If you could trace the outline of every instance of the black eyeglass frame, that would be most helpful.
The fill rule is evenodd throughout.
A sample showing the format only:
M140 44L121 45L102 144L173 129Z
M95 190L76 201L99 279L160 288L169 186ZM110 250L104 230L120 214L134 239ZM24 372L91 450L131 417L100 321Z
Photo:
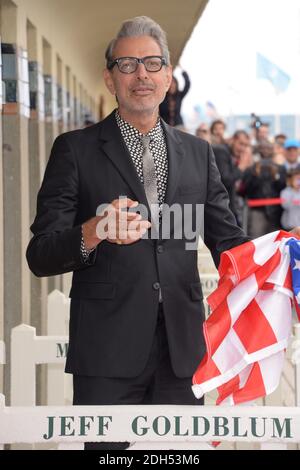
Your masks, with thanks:
M115 65L117 65L120 72L125 74L129 74L133 73L137 70L139 62L140 63L142 63L145 67L148 72L150 72L155 73L160 71L164 65L167 65L167 61L165 57L156 55L152 56L146 56L142 58L133 57L129 56L121 57L107 63L107 68L108 70L112 70ZM127 72L120 70L119 63L120 60L124 60L125 59L134 59L136 63L136 65L135 69L131 72ZM161 66L158 70L152 71L154 70L148 70L144 61L147 59L151 59L153 58L157 58L161 59Z

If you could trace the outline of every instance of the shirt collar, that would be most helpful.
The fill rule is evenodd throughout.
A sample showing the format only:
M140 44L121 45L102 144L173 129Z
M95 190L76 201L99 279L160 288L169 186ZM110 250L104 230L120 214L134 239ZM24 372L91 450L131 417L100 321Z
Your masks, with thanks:
M122 118L119 113L117 109L115 113L117 123L121 131L122 135L126 137L126 131L131 134L130 135L130 139L135 138L140 141L144 134L143 134L137 129L129 123ZM162 140L164 137L163 130L159 116L156 125L146 134L145 135L149 137L150 137L151 141L154 140L159 141L157 140Z

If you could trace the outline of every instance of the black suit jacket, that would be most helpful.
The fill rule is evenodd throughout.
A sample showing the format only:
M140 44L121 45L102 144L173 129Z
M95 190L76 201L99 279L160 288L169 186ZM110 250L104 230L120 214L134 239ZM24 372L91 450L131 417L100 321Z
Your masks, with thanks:
M101 122L88 128L69 132L58 137L54 143L41 188L38 195L37 214L31 229L34 235L27 248L27 258L30 269L37 276L49 276L74 271L70 295L71 301L69 347L66 370L74 374L113 377L133 377L142 372L148 358L156 325L159 297L158 282L162 290L164 310L171 360L175 374L179 377L189 377L193 374L205 352L202 325L204 319L203 298L197 265L197 250L185 250L185 239L175 239L172 233L170 239L140 240L130 245L118 245L104 241L100 243L86 265L80 257L81 224L95 215L98 204L110 202L122 194L147 205L144 190L116 123L115 116L112 114ZM205 204L204 228L205 240L217 265L222 251L248 240L235 224L234 218L228 207L228 197L217 170L211 148L205 141L174 129L163 123L167 141L169 168L166 204L192 204L194 212L197 204Z

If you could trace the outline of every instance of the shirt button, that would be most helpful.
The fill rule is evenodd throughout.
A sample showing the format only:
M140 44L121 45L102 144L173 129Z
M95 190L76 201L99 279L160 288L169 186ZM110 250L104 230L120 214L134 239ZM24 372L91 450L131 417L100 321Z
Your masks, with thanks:
M157 251L158 253L162 253L164 250L163 246L162 245L158 245L157 247Z
M160 283L156 282L154 283L153 284L153 289L155 290L159 290L160 286Z

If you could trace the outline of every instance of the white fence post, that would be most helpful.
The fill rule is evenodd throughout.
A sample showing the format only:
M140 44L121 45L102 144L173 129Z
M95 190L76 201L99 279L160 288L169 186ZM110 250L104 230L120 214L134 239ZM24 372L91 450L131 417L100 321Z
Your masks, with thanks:
M18 406L34 406L36 403L36 377L34 351L35 328L24 324L22 324L12 329L11 336L11 405Z
M36 329L30 326L22 324L12 329L11 356L11 401L12 405L22 406L34 406L36 399L35 391L36 383L36 373L35 368L36 364L59 363L64 363L66 347L68 343L68 337L64 336L36 336Z
M55 289L48 295L47 316L47 335L66 335L68 331L69 314L70 304L70 299L57 289Z
M68 335L68 329L70 305L70 299L66 297L63 293L56 289L48 295L47 318L47 333L49 336L54 335ZM72 377L64 375L64 364L49 364L47 368L47 405L54 405L71 404L72 388ZM69 400L65 400L67 396Z
M68 340L67 336L36 336L36 328L23 324L12 329L11 338L11 405L16 406L35 406L36 402L36 364L43 364L54 363L63 364L65 360L65 353ZM32 448L32 446L25 446L25 448ZM18 447L12 447L17 450Z
M11 406L23 406L25 405L32 406L36 405L36 371L34 357L34 346L35 328L24 324L22 324L12 329L11 334ZM22 448L27 450L31 450L35 447L32 445L26 445L21 447L17 444L11 446L11 450L18 450Z

